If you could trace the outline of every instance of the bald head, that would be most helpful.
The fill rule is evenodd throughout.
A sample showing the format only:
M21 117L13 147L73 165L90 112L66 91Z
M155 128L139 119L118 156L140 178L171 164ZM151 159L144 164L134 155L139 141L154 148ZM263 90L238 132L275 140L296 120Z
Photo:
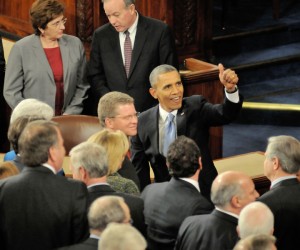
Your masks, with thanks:
M102 231L106 228L108 224L113 222L118 223L128 223L131 219L130 215L130 211L127 205L122 197L114 196L104 196L95 200L92 204L89 210L88 215L88 219L91 231L95 234L100 235Z
M216 206L229 212L232 212L236 214L239 214L242 208L251 202L255 201L259 196L256 190L253 182L250 177L245 174L241 172L235 171L228 171L218 175L214 181L212 185L211 194L211 200Z
M274 217L272 211L264 203L257 201L252 203L251 203L244 207L241 212L239 217L238 226L238 231L240 238L244 238L250 235L261 234L267 234L271 235L273 233L274 225Z

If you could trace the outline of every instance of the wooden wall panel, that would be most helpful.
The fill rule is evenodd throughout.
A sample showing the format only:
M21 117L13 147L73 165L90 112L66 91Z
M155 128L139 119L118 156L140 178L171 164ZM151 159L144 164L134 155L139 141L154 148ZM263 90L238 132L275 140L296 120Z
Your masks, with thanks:
M186 58L192 57L204 60L210 57L211 51L210 41L211 41L212 0L136 0L136 8L144 15L159 19L170 25L173 31L176 41L180 63ZM65 14L68 19L66 26L66 33L77 36L84 42L88 55L93 31L97 28L108 21L103 10L101 0L61 0L65 3L66 9ZM0 30L23 37L32 33L33 31L30 23L29 12L30 7L34 0L0 0Z

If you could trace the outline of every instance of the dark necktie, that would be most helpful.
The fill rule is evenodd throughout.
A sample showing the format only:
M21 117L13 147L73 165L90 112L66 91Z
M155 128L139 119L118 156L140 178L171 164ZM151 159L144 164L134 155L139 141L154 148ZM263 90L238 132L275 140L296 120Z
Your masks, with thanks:
M176 130L174 120L175 116L171 113L169 113L167 119L165 126L165 130L163 146L163 153L166 157L167 155L168 149L171 143L175 140L176 134Z
M126 35L126 36L124 44L124 49L125 65L125 69L127 77L129 76L129 72L130 68L132 53L132 46L130 36L130 32L129 34L128 30L123 33Z

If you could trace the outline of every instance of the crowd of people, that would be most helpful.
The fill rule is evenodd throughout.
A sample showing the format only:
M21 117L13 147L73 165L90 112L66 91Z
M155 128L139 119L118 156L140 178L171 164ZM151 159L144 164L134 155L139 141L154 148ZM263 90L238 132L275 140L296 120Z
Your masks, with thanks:
M243 98L237 87L238 77L234 71L218 64L220 87L224 88L224 103L211 104L201 95L184 97L184 90L179 71L174 39L169 26L160 21L143 16L135 8L135 0L101 0L109 22L95 30L91 50L90 61L86 62L84 47L78 38L64 34L66 19L64 15L64 6L59 0L36 0L29 11L35 33L16 42L10 53L5 72L3 94L12 111L11 119L7 136L12 147L0 165L0 238L1 250L29 249L140 250L198 249L273 250L295 250L299 248L297 238L300 234L300 184L297 177L300 173L300 140L286 135L269 137L263 169L264 174L271 182L270 190L260 196L251 177L240 171L228 171L217 174L209 148L209 129L214 126L221 126L234 120L242 109ZM71 149L69 155L72 178L67 178L62 168L66 154L63 137L58 124L52 121L53 116L82 114L84 102L88 98L93 98L92 112L98 115L101 130ZM150 167L153 171L154 179L150 179Z

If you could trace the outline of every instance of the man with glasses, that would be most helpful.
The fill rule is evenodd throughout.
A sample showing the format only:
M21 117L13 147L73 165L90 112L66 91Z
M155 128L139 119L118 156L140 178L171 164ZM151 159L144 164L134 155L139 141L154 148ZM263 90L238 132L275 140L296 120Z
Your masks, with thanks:
M119 92L114 91L106 94L99 100L98 107L98 116L100 123L101 127L110 129L115 130L120 130L126 134L129 137L135 136L137 133L137 129L138 117L139 113L136 111L133 98L127 94ZM133 180L140 188L140 182L134 167L128 157L127 155L124 160L121 168L118 172L121 176Z
M153 106L157 103L155 99L151 98L148 90L150 86L148 77L152 69L160 64L167 63L178 68L178 61L175 46L175 42L170 29L166 24L161 21L143 16L135 10L135 0L102 0L105 13L109 21L109 23L102 26L95 31L92 42L88 77L91 84L91 93L97 102L100 97L111 91L118 91L126 93L134 98L137 111L141 112Z
M12 48L8 58L3 91L4 97L9 106L13 109L24 99L33 98L37 99L46 103L55 110L55 115L78 114L82 114L84 101L87 97L86 92L89 87L86 77L86 57L83 45L79 38L65 34L65 25L67 20L64 15L65 7L59 0L45 0L43 1L35 0L30 9L30 18L35 33L25 37L16 42Z

